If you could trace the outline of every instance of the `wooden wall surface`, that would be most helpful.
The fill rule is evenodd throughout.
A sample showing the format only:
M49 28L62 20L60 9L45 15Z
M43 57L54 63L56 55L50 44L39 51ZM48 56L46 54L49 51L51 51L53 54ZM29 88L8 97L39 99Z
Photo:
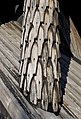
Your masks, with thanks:
M62 53L61 55L61 59L62 81L62 89L65 89L65 94L63 100L63 106L59 115L60 116L55 116L53 113L47 112L44 111L36 107L36 108L30 105L26 99L22 94L19 89L19 79L20 81L18 74L19 64L18 59L19 61L20 52L20 48L19 50L20 45L21 33L21 28L17 22L10 22L3 25L0 28L0 101L2 102L12 118L13 119L25 119L23 118L30 119L28 118L35 119L48 119L46 118L53 119L72 119L78 117L76 118L80 118L81 116L80 109L81 111L81 100L80 96L81 98L80 92L81 94L81 87L80 89L81 83L81 74L80 76L81 68L81 64L77 62L72 58L69 57ZM65 85L66 83L66 87ZM13 111L12 109L13 107ZM65 108L67 109L64 109Z

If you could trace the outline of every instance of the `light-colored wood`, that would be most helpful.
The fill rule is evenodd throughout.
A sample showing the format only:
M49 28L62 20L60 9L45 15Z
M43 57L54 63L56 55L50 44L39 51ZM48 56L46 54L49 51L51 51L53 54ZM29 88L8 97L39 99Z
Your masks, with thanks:
M76 71L76 69L73 68L73 67L70 67L70 70L74 75L76 75L77 78L79 78L81 80L81 75L80 75L80 72ZM77 74L77 75L76 74Z
M29 10L28 13L26 17L27 17L25 21L26 22L28 23L25 23L25 27L24 25L25 29L24 27L22 35L22 40L21 45L23 45L24 40L27 41L28 41L28 38L27 40L29 31L31 24L30 26L30 22L31 14Z
M29 11L26 11L23 13L24 17L24 27L22 27L23 32L21 41L23 41L21 49L21 58L20 69L19 71L21 75L21 80L20 87L24 88L23 91L26 92L26 87L27 85L27 90L29 93L26 94L29 95L29 96L31 100L30 102L34 103L40 106L41 107L40 103L43 98L42 105L44 110L45 108L47 111L48 105L48 103L52 102L52 95L54 83L55 78L59 81L60 79L60 66L59 61L57 61L60 56L59 49L60 40L58 27L59 23L58 10L58 2L54 0L44 0L46 1L40 0L31 0L30 2L29 0L30 6L31 7L28 7L28 3L24 4L25 5L24 7L25 11L26 9ZM55 54L52 53L52 49L54 46L55 44L55 50L54 52ZM34 88L37 87L37 91L32 89L31 84ZM37 94L37 102L34 98L34 94L36 96ZM47 75L47 67L49 67L48 77ZM33 80L34 77L36 80L36 85L35 82ZM46 92L45 98L44 96L44 92ZM57 86L57 87L59 91L59 86L58 86ZM47 103L44 106L44 102ZM52 63L47 63L50 61ZM32 91L31 95L30 92L32 90ZM41 63L39 66L39 62ZM32 84L33 81L34 84ZM60 84L58 82L58 85ZM46 66L49 65L51 66ZM26 74L26 79L25 77ZM56 6L56 10L55 8ZM51 87L50 85L51 83ZM58 91L56 92L58 93ZM49 95L48 93L49 91ZM45 101L46 99L46 102Z
M6 32L10 34L8 35L12 35L11 36L15 38L13 39L19 39L20 41L20 36L15 33L13 29L9 28L11 27L6 25L4 27L4 24L2 24L1 27L6 31L8 31Z
M81 85L81 78L78 77L77 74L72 73L74 72L69 72L69 76L70 76L75 79L74 80L80 87Z
M79 72L81 72L81 65L73 59L69 60L71 59L67 56L63 54L61 56L63 57L62 61L63 67L64 68L62 72L63 72L63 79L64 77L65 79L67 68L69 68L69 74L67 79L66 92L64 98L63 97L64 101L65 108L67 109L66 113L65 111L62 107L61 110L61 111L59 116L56 116L52 113L44 111L40 109L33 109L33 106L30 105L21 93L18 88L19 85L18 80L19 80L18 73L18 69L15 68L16 65L14 61L12 63L12 59L11 55L10 56L6 55L5 50L8 50L8 53L10 48L12 45L12 49L14 50L14 53L12 53L13 51L10 51L10 53L14 57L15 52L18 54L19 54L19 53L15 51L15 49L16 45L16 41L17 40L19 45L19 43L20 41L16 39L16 40L14 38L12 37L13 38L8 38L9 34L7 34L5 35L5 29L3 29L3 32L1 29L1 33L5 39L4 41L6 41L6 37L9 44L11 41L11 45L6 45L7 42L5 42L5 46L3 52L2 50L4 45L2 44L4 43L0 43L1 47L0 52L0 77L2 77L4 73L5 76L4 75L5 86L6 84L6 80L7 82L7 83L12 90L13 87L14 89L12 96L14 93L19 95L16 95L16 101L18 98L21 102L23 106L21 106L26 108L24 109L30 113L26 114L29 115L30 118L32 114L32 118L37 118L37 119L41 118L45 119L49 118L49 119L53 118L60 119L71 119L73 117L69 114L70 112L74 117L75 118L81 117L81 115L80 111L78 111L80 108L79 103L80 103L78 99L80 99L81 91L80 92L81 87L80 80L80 75L78 75L77 76L77 71L78 73L79 74L80 74ZM10 102L11 108L10 106L11 110L10 110L12 113L12 106L14 109L14 107ZM0 92L1 90L2 85L0 82ZM66 81L64 78L63 80L63 83L65 83L64 81ZM17 102L17 103L20 107L20 103ZM77 95L74 95L74 93L75 91ZM68 62L70 66L71 67L68 67ZM16 58L17 62L18 62L18 58ZM12 74L14 74L17 73L16 76ZM8 94L11 95L11 92ZM11 82L10 85L9 84L9 82ZM70 89L72 88L72 90L68 90ZM19 48L19 46L16 47ZM74 72L72 71L73 69L74 71ZM4 99L1 100L4 101ZM3 105L6 106L6 104ZM69 113L67 111L69 110ZM14 41L14 46L13 44ZM17 55L15 56L16 57L17 57ZM1 99L1 94L0 97ZM3 73L1 73L2 71ZM1 82L1 78L0 80ZM13 85L14 83L14 87ZM20 96L21 94L21 98ZM68 95L68 99L67 97ZM75 100L76 98L76 102ZM7 30L6 32L7 33ZM5 49L6 48L8 49ZM5 78L6 77L8 78ZM26 80L27 82L27 79Z
M72 88L70 83L68 83L67 88L68 92L66 91L68 93L69 92L68 96L69 94L71 98L72 96L72 99L76 102L78 102L75 104L79 105L79 106L81 110L81 99L79 94L73 86Z
M25 56L26 44L25 39L23 42L22 52L20 53L22 53L21 56L21 60L24 60Z
M36 38L38 33L38 31L40 24L40 15L39 11L36 11L34 15L33 23L34 27L34 38Z
M16 24L15 26L13 21L9 21L11 22L4 24L9 27L21 38L21 27L19 28Z
M26 9L26 5L25 5L27 1L28 0L24 0L23 12L24 10L24 13Z
M41 100L41 93L42 89L43 79L42 66L41 62L38 62L37 66L36 79L37 91L37 99Z
M45 33L44 35L44 29L43 24L41 27L40 25L38 36L38 42L37 40L38 44L38 56L41 56L43 43L44 43L44 37Z
M41 101L42 109L47 110L48 108L48 102L49 104L48 99L48 90L46 84L46 83L43 84L42 93L42 100Z
M43 68L43 74L46 78L46 70L48 58L48 47L47 43L44 43L43 46L42 52L42 56Z
M30 23L33 23L34 15L35 17L36 8L37 2L36 4L37 0L33 1L34 0L31 0L30 8L31 16Z
M59 90L58 85L59 87L58 81L55 80L54 82L53 95L52 105L53 109L54 112L58 112L59 108L59 102L58 104L59 100L58 97L59 99Z
M10 35L5 29L1 28L0 27L0 32L3 36L4 39L8 39L9 41L8 42L12 43L13 47L15 47L18 51L19 49L18 50L20 44L19 42L21 40L18 41L16 37L16 39L12 38L14 37ZM7 30L8 30L8 29L7 28ZM6 42L6 41L5 40L5 42Z
M10 61L6 58L4 54L0 51L0 60L3 61L4 64L6 64L6 66L10 68L12 70L17 71Z
M47 67L47 73L46 71L47 75L48 87L48 94L49 102L52 102L52 96L54 95L52 95L54 83L54 79L53 70L53 66L51 60L48 60Z
M52 49L52 57L51 61L52 59L53 69L53 74L55 79L57 79L58 78L57 73L57 59L56 61L57 57L57 52L55 46L53 46Z
M44 14L44 25L45 35L45 39L49 38L47 36L48 32L47 34L48 30L48 29L50 25L50 21L49 14L50 14L48 10L46 10Z
M65 96L64 94L63 99L65 107L67 107L71 112L75 112L73 114L77 117L75 118L80 118L81 103L80 98L81 82L80 84L81 80L80 71L81 65L77 62L72 59L68 59L70 58L62 54L63 59L62 60L66 62L61 62L65 64L62 65L63 71L64 71L68 73L66 77L66 74L63 72L62 74L64 75L62 75L64 83L64 84L67 83L66 85L65 92ZM69 62L69 66L68 68L68 64Z
M29 93L30 85L31 81L33 77L33 70L32 63L30 63L28 64L27 75L26 79L27 81L27 90Z
M70 27L71 31L70 35L72 36L73 34L74 38L74 40L72 37L71 42L71 43L75 49L75 43L76 45L75 54L73 55L77 55L77 56L80 60L81 56L81 47L80 49L81 43L81 39L75 27L71 18L70 19L70 25L71 23ZM73 43L73 41L74 41L74 42Z
M19 75L21 75L23 65L23 61L20 61L19 68Z
M4 105L6 109L9 113L12 119L16 118L14 119L21 119L19 118L25 119L29 119L29 118L25 112L22 108L18 103L18 102L8 89L4 84L1 79L0 77L0 99L3 104Z
M21 31L22 31L20 23L19 23L16 21L11 21L13 25L19 29Z
M51 54L52 50L52 46L54 37L53 31L51 26L48 31L48 45L49 53L49 57L52 57L53 54Z
M57 11L54 11L54 26L57 27L59 23L58 20L58 16Z
M73 60L71 60L71 65L70 66L75 68L79 71L81 71L81 65L79 64L77 64L79 63Z
M22 68L21 72L22 70L21 75L20 86L19 85L20 89L23 89L23 85L25 78L24 80L25 75L24 77L24 72L23 68L24 70L24 66L23 64Z
M18 86L19 86L18 81L14 79L12 75L11 74L3 64L0 60L0 69L3 73L4 71L5 76L11 78L12 79L12 83L13 81L15 85Z
M3 37L4 36L0 33L1 38L0 39L0 44L3 44L4 47L8 48L8 51L12 53L13 55L14 53L14 58L20 59L19 58L19 53L20 53L19 49L18 49L15 47L14 46L12 43L13 48L12 46L11 48L11 42L9 42L9 40L7 38ZM14 50L15 49L15 52Z
M14 77L9 79L9 78L6 79L5 75L4 77L4 81L5 83L3 84L8 85L9 85L9 89L8 90L10 90L9 93L10 96L13 95L17 96L16 97L17 103L19 106L19 108L21 104L24 105L20 108L23 108L23 106L26 111L25 114L28 115L30 119L31 116L32 119L36 119L34 118L39 119L40 119L40 117L37 113L33 108L27 101L16 86L15 83L13 83L13 79L15 80L14 78L16 77ZM11 109L14 108L13 103L11 103L14 99L15 104L16 102L13 97L13 99L12 100L11 96L9 99L11 100L9 108L9 109L6 110L8 110L8 112L10 108L10 110L9 114L11 111L13 114L12 116L18 115L16 113L14 114L14 111ZM0 98L3 100L1 100L4 104L4 106L6 106L7 109L7 106L6 105L4 102L4 98L7 103L6 96L7 98L7 95L8 91L7 90L7 86L6 88L6 94L4 95L0 95ZM1 84L0 89L0 93L4 91L1 89L1 87L2 86L1 81L2 79L0 79L0 84ZM22 102L20 103L20 105L18 101ZM10 82L8 83L6 84L6 82ZM7 73L5 72L4 72L5 74ZM4 86L3 89L5 89ZM27 117L25 115L23 116ZM22 112L21 115L23 112L22 110ZM0 65L1 67L1 63ZM3 68L2 66L1 68ZM1 71L0 73L1 75ZM3 99L2 98L3 96Z
M75 115L79 118L80 118L80 113L79 106L72 100L73 99L68 96L66 96L65 98L64 96L64 101L65 99L64 104L67 105L68 108L73 112L74 112Z
M55 7L54 1L53 0L49 0L49 14L50 12L49 17L50 21L49 19L50 23L53 23L53 14Z
M36 74L37 63L38 59L38 48L37 43L34 43L32 48L31 51L31 61L33 70L33 74Z
M53 1L55 2L55 8L59 7L58 6L57 3L58 5L57 0Z
M46 6L46 0L45 1L41 0L40 0L39 5L40 14L41 18L41 22L45 23L44 22L44 14Z
M28 51L24 54L27 54L30 59L31 55L31 50L34 43L34 34L35 32L33 27L30 32L30 33L28 41L28 48L27 46Z
M6 47L5 47L3 43L0 43L0 49L3 54L5 54L5 55L7 58L8 59L11 61L14 66L18 69L19 67L19 63L18 63L16 58L14 58L12 53L10 52L12 51L8 51L10 50Z
M30 93L30 102L36 105L37 105L37 90L36 79L35 78L37 77L34 77L31 82Z

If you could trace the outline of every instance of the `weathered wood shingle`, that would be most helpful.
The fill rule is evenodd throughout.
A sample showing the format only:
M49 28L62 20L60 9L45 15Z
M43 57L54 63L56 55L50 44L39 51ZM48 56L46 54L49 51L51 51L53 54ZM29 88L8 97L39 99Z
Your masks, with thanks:
M68 118L72 119L72 116L62 108L59 116L55 116L55 115L49 112L46 112L40 109L35 108L29 104L25 98L19 90L19 81L20 79L18 73L19 68L19 64L18 59L19 61L20 47L21 32L20 28L22 28L16 23L14 22L10 22L9 24L11 24L10 30L6 29L8 28L8 24L7 27L6 28L6 24L0 27L0 99L10 114L13 119L14 115L17 119L21 117L24 118L41 119L48 119L46 118L52 119L56 118L57 119L66 119L64 118L70 119ZM81 70L81 64L77 62L73 59L69 59L71 58L63 54L60 56L62 57L61 61L62 77L62 88L65 88L65 92L64 99L63 97L64 102L63 104L66 109L75 117L80 118L81 116L80 112L81 108L80 98L81 88L81 78L80 74ZM9 96L10 102L5 99ZM65 86L66 80L67 78L67 83L66 88ZM14 111L12 113L12 106ZM37 67L41 70L40 66ZM16 113L16 110L18 110L18 113ZM13 32L13 30L14 26L15 28ZM17 24L17 28L16 30L16 25ZM40 95L37 96L40 98ZM38 72L38 74L40 73L42 72ZM41 73L41 75L40 78L42 75ZM17 29L19 28L19 30ZM24 113L24 117L23 115Z

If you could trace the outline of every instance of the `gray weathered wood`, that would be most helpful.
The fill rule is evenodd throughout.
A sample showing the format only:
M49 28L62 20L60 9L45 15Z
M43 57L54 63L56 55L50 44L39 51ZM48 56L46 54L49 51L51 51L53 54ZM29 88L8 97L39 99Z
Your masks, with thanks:
M29 119L29 118L22 108L18 103L18 102L8 89L4 84L1 79L0 77L0 99L3 104L4 105L6 109L9 113L12 118L13 119L21 119L19 118L25 119Z

